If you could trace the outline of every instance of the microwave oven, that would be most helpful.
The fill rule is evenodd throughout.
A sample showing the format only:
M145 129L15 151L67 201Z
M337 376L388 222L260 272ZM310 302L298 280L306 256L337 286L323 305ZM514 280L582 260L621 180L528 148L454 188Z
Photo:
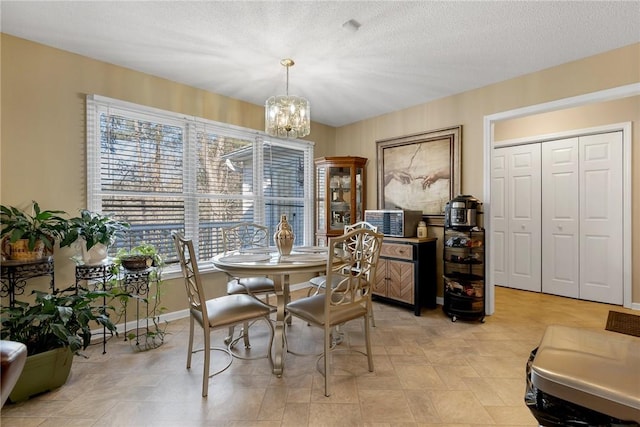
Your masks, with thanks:
M365 210L364 216L364 220L374 226L378 227L378 232L390 237L412 237L416 236L418 223L422 220L422 211L410 210Z

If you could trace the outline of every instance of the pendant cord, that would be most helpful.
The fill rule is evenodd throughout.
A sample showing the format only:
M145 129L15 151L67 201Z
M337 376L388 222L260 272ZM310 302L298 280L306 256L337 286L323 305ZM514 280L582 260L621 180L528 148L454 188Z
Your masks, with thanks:
M286 68L286 96L288 97L289 79L289 65L287 65Z

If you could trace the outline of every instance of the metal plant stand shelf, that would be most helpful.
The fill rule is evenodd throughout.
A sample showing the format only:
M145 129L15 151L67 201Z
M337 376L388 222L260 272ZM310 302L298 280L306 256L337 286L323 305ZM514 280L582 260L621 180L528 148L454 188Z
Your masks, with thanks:
M113 259L108 259L101 263L89 265L81 264L76 264L76 292L80 289L86 289L110 291L115 287L123 293L134 295L136 303L136 323L135 332L136 346L140 345L141 330L147 334L149 330L149 305L143 301L149 295L150 283L158 282L157 269L153 267L139 270L131 270L121 267L117 267ZM124 341L128 340L133 329L127 330L127 305L125 301L124 306ZM145 306L145 323L141 329L140 308L141 301ZM106 353L107 330L103 326L103 354ZM106 304L106 294L102 303Z
M76 264L75 276L76 282L75 281L76 292L80 289L90 290L89 289L90 284L93 288L93 290L100 290L107 291L112 289L113 282L112 281L115 275L115 265L112 259L107 259L99 264ZM103 326L103 354L106 354L106 346L107 334L106 327ZM103 304L106 305L106 294L103 298Z
M54 267L53 256L49 256L38 260L30 261L7 260L0 263L1 272L0 275L0 296L5 297L9 296L9 306L15 306L15 295L23 295L26 287L27 281L33 278L45 276L50 276L50 286L53 293L55 291L54 278Z
M157 271L153 266L142 270L128 270L123 268L120 279L120 285L123 291L137 296L136 301L136 327L135 331L136 335L136 346L139 346L140 330L140 297L148 296L153 274ZM145 331L149 332L149 305L147 301L145 305L146 310L145 321ZM127 311L125 308L124 317L125 328L127 324ZM128 338L127 330L125 329L125 340L129 339Z

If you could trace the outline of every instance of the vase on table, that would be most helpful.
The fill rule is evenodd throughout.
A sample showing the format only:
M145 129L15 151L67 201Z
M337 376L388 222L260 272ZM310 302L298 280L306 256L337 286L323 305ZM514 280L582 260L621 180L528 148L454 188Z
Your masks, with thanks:
M280 255L289 255L291 252L295 238L293 231L290 224L288 223L286 215L281 215L281 220L277 227L273 237L276 246Z

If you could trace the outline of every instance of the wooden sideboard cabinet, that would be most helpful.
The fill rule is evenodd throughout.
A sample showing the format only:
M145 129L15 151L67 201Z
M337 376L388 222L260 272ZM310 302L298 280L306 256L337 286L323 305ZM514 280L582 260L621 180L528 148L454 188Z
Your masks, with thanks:
M436 270L436 238L419 239L415 238L397 238L385 237L382 245L380 257L373 286L373 299L394 303L413 308L415 316L420 316L422 308L436 308L437 277Z

